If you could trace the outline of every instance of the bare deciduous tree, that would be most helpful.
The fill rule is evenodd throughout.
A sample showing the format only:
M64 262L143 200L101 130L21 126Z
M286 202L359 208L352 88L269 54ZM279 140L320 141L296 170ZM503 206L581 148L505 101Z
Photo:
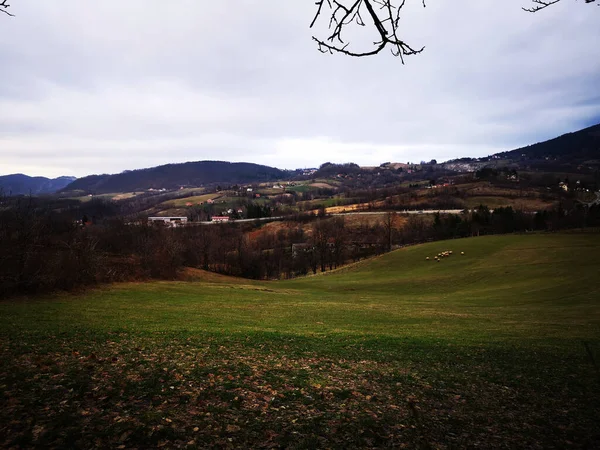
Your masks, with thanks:
M389 47L393 55L399 57L404 64L404 57L421 53L425 47L415 48L399 37L401 12L408 0L316 0L317 11L310 25L311 29L324 14L329 16L328 28L331 34L324 39L313 36L313 40L317 42L319 51L326 53L339 53L350 56L358 57L375 55L381 52L384 48ZM362 51L356 51L350 48L350 43L344 40L342 35L348 28L357 27L371 27L375 30L377 38L370 50ZM523 9L528 12L537 12L563 0L531 0L533 7ZM8 11L10 5L7 0L0 0L0 11L10 16L15 16ZM583 0L586 4L595 3L597 0ZM420 0L425 8L425 0ZM328 10L328 15L323 11Z
M310 25L311 29L324 13L324 8L330 12L328 29L332 32L325 40L313 36L313 40L317 42L319 50L324 53L332 53L336 52L355 57L369 56L377 54L389 46L394 56L399 56L404 64L404 56L414 55L423 51L424 47L414 48L399 37L401 12L407 0L401 0L397 3L393 0L318 0L316 13ZM376 31L378 39L373 42L374 48L366 51L355 51L349 48L349 43L344 40L343 34L346 29L353 27L373 27ZM426 0L422 0L424 8Z
M317 0L315 4L317 9L314 17L310 25L311 29L322 17L328 17L328 28L330 35L323 39L313 36L313 40L317 42L319 51L326 53L340 53L345 55L359 57L376 55L387 47L391 49L393 55L399 57L404 64L404 57L421 53L425 47L415 48L399 37L401 13L407 0ZM373 47L364 51L355 51L345 37L345 31L349 31L354 27L368 27L373 28L378 39L373 42ZM524 10L530 12L537 12L563 0L531 0L533 6ZM597 0L583 0L587 3L593 3ZM421 0L423 7L425 7L425 0Z
M395 229L395 224L397 216L395 212L388 212L384 218L383 225L384 227L386 240L385 245L386 249L388 252L392 250L393 242L393 236Z

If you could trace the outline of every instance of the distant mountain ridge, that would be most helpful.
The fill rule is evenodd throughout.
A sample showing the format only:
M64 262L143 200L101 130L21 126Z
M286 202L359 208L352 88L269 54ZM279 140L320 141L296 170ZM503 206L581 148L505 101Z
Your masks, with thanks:
M117 174L92 175L77 179L73 177L61 177L54 179L16 174L0 176L0 193L7 195L48 194L59 192L77 191L89 194L99 194L142 191L149 189L176 189L180 187L198 187L204 185L252 183L277 181L294 176L294 172L282 170L274 167L244 162L235 163L222 161L206 161L201 161L162 165L156 167L127 171ZM460 158L447 161L439 166L448 170L460 172L470 172L485 167L509 167L528 170L569 171L567 170L594 172L600 170L600 123L577 131L571 132L546 141L480 158ZM345 170L361 170L356 164L341 165L324 163L318 174L325 176L339 173L343 165ZM302 175L305 171L299 170L296 174Z
M592 172L600 169L600 123L580 130L564 134L548 140L512 150L497 153L486 157L474 158L469 157L454 159L444 162L442 166L447 169L462 172L475 171L485 167L500 167L509 166L516 169L551 171L585 171Z
M574 132L564 134L555 138L510 151L498 153L497 155L503 158L515 159L525 157L531 159L538 159L553 158L580 163L590 160L600 160L600 123Z
M33 195L52 194L62 189L69 184L76 180L76 177L63 176L52 179L44 177L32 177L21 173L0 176L0 189L4 195Z
M150 189L174 189L184 186L195 187L208 184L223 183L231 184L273 181L288 177L288 172L272 167L251 163L235 163L220 161L197 161L177 164L170 164L144 169L127 171L117 174L90 175L76 180L65 187L61 191L80 191L96 194L124 192L131 192Z

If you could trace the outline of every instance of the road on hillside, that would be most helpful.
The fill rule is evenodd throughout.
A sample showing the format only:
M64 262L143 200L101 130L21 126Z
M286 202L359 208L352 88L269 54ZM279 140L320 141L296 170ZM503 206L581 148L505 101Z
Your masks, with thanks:
M437 214L435 213L444 214L459 214L463 212L463 209L449 209L445 210L413 210L393 211L399 214ZM367 212L352 212L338 213L330 214L333 216L356 215L379 215L388 213L388 211L369 211Z
M245 219L236 219L223 222L215 221L217 222L209 221L196 222L194 223L207 225L221 223L235 223L254 222L258 221L260 222L288 220L290 216L277 216L273 217L268 217ZM411 210L395 211L398 215L407 214L437 214L435 213L444 214L460 214L465 210L459 209L448 209L444 210L436 209L434 210ZM337 216L360 215L383 215L388 213L388 211L356 211L350 212L329 214L326 216Z

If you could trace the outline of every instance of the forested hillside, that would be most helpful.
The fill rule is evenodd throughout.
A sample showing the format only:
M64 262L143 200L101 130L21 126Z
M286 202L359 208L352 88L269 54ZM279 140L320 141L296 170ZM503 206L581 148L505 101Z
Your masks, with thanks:
M534 144L521 148L507 152L499 153L502 158L518 159L524 156L529 159L536 159L555 158L562 161L575 162L584 162L588 160L600 160L600 124L592 126L575 132L565 134L550 140Z
M0 176L0 189L4 195L27 195L32 194L34 195L54 193L62 189L70 183L74 181L76 177L69 177L65 176L52 179L44 177L32 177L22 174L12 174L10 175Z
M125 192L150 189L172 189L187 186L195 187L213 183L244 183L277 180L287 177L287 173L279 169L267 166L250 163L233 163L221 161L199 161L179 164L169 164L146 169L134 170L111 175L92 175L77 180L66 187L64 191L82 191L96 194L118 192Z

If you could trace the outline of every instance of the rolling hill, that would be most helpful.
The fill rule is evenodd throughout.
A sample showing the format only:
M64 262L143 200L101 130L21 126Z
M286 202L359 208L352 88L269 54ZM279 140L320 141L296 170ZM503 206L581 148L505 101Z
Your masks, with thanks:
M0 190L6 195L27 195L31 194L35 195L55 193L74 181L75 177L62 176L54 179L50 179L45 177L32 177L22 174L12 174L10 175L0 176Z
M510 151L496 154L501 158L518 159L526 158L536 160L544 160L549 159L572 163L582 163L592 160L596 164L600 164L600 124L599 124L577 131L565 134L549 140Z
M220 161L199 161L177 164L170 164L144 169L128 171L117 174L92 175L81 178L66 186L62 191L81 191L94 194L127 192L150 189L175 189L182 186L191 187L196 187L208 184L224 183L229 184L260 182L279 180L288 176L286 172L276 168L250 163L235 163Z
M534 170L579 173L583 172L594 173L600 169L600 123L584 129L565 134L549 140L508 151L497 153L487 157L475 158L458 158L447 161L442 165L450 170L465 171L474 171L486 167L510 167L521 170Z
M406 248L329 273L294 280L259 282L199 272L194 282L124 283L76 295L59 294L31 301L20 299L0 302L0 384L6 402L0 410L0 448L63 448L73 441L80 447L132 448L484 448L598 448L600 442L597 421L600 412L597 356L600 349L598 286L600 234L587 232L478 237L436 242ZM452 249L454 254L437 263L425 258Z

